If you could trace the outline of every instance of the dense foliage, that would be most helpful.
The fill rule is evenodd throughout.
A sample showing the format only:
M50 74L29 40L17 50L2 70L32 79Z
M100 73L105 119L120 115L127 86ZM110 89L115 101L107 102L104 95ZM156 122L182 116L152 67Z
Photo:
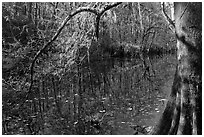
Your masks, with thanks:
M96 21L96 15L90 12L82 12L72 17L64 27L59 35L42 53L37 59L34 66L33 84L29 93L31 81L30 74L30 66L35 56L52 38L57 32L65 18L79 9L83 7L93 9L99 11L113 3L104 3L100 2L94 3L87 2L75 3L57 3L12 2L8 3L2 3L2 75L2 122L3 134L113 134L114 125L113 123L113 111L120 108L111 108L110 104L114 103L114 99L118 98L119 102L123 100L119 98L120 94L107 93L107 88L115 88L113 81L122 80L115 72L114 76L107 74L115 64L105 61L115 58L132 58L140 60L134 64L143 73L138 75L142 77L151 71L150 66L144 59L146 55L165 54L174 52L174 48L175 41L174 36L162 13L160 7L160 3L122 3L106 11L100 18L99 30L97 30ZM123 85L111 91L125 90L130 91ZM111 71L120 71L120 63L116 68ZM170 3L166 8L166 13L170 12ZM138 87L135 85L131 90L128 96ZM109 87L105 87L106 83L110 83ZM137 96L142 96L143 93L138 93ZM137 84L138 80L132 80ZM124 79L126 74L122 74ZM132 68L127 65L126 68ZM118 97L111 97L114 95ZM97 63L103 61L102 63Z

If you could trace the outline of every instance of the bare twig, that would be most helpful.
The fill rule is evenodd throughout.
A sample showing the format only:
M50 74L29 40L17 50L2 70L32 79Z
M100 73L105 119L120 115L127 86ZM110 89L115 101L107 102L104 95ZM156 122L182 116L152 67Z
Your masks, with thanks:
M181 19L186 11L189 5L189 3L187 3L187 5L181 15L180 18Z

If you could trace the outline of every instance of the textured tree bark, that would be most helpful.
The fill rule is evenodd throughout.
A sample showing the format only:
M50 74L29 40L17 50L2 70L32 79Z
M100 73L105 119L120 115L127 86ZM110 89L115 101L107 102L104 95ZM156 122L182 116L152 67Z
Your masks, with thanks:
M178 62L177 69L174 80L171 93L168 102L161 118L158 125L154 128L151 134L186 134L190 135L202 134L202 3L174 3L174 8L175 26L177 41L177 56Z

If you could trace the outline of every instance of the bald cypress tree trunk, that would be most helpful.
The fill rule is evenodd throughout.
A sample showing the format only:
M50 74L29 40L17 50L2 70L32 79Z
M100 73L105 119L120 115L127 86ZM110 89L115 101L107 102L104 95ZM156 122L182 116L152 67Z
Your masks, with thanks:
M176 72L171 93L168 102L161 118L157 126L153 130L152 134L189 134L187 135L196 134L202 134L202 3L174 3L174 9L175 25L177 41L177 57L178 63Z

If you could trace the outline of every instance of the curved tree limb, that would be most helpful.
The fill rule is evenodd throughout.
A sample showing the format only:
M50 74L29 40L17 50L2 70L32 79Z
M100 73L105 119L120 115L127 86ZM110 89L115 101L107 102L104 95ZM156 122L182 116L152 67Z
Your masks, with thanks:
M96 29L95 31L96 35L97 40L99 37L99 25L101 16L108 10L110 10L110 9L119 5L123 3L122 2L118 2L111 5L108 5L101 10L98 14L96 18L96 28L95 26Z
M107 6L103 8L99 14L102 14L100 15L104 14L107 10L111 10L110 9L119 5L123 3L122 2L119 2L115 3L111 5L105 5Z
M172 25L175 30L175 24L167 14L165 11L165 5L163 1L162 6L162 12L167 21ZM171 29L173 32L175 31Z
M142 37L142 39L141 43L143 43L145 39L146 36L152 33L154 33L154 30L153 32L150 30L154 29L158 29L162 30L162 28L160 27L154 26L149 27L147 30L146 29Z
M43 48L38 51L34 57L34 58L30 66L30 81L31 81L28 92L26 96L26 100L28 97L29 93L31 93L32 88L33 84L34 74L34 69L35 63L39 56L46 50L49 45L51 45L52 42L56 40L59 35L69 20L76 15L82 12L90 12L96 15L98 20L97 20L99 25L100 18L103 14L106 11L122 3L123 2L120 2L110 5L107 6L99 12L97 9L88 7L83 7L78 9L74 12L66 17L59 28L56 32L55 34L50 41L43 46ZM97 29L99 26L98 24ZM98 28L97 31L99 30ZM98 32L97 33L98 35Z
M57 31L50 41L43 46L43 48L38 51L34 57L33 61L32 62L30 68L30 79L31 83L30 84L28 93L26 99L28 96L28 95L31 91L33 83L34 73L34 67L35 63L38 58L46 49L54 40L56 40L59 35L69 20L73 17L79 13L84 12L90 12L96 15L98 15L98 11L96 9L90 8L86 8L86 7L84 8L80 8L78 9L70 15L69 15L66 17Z

